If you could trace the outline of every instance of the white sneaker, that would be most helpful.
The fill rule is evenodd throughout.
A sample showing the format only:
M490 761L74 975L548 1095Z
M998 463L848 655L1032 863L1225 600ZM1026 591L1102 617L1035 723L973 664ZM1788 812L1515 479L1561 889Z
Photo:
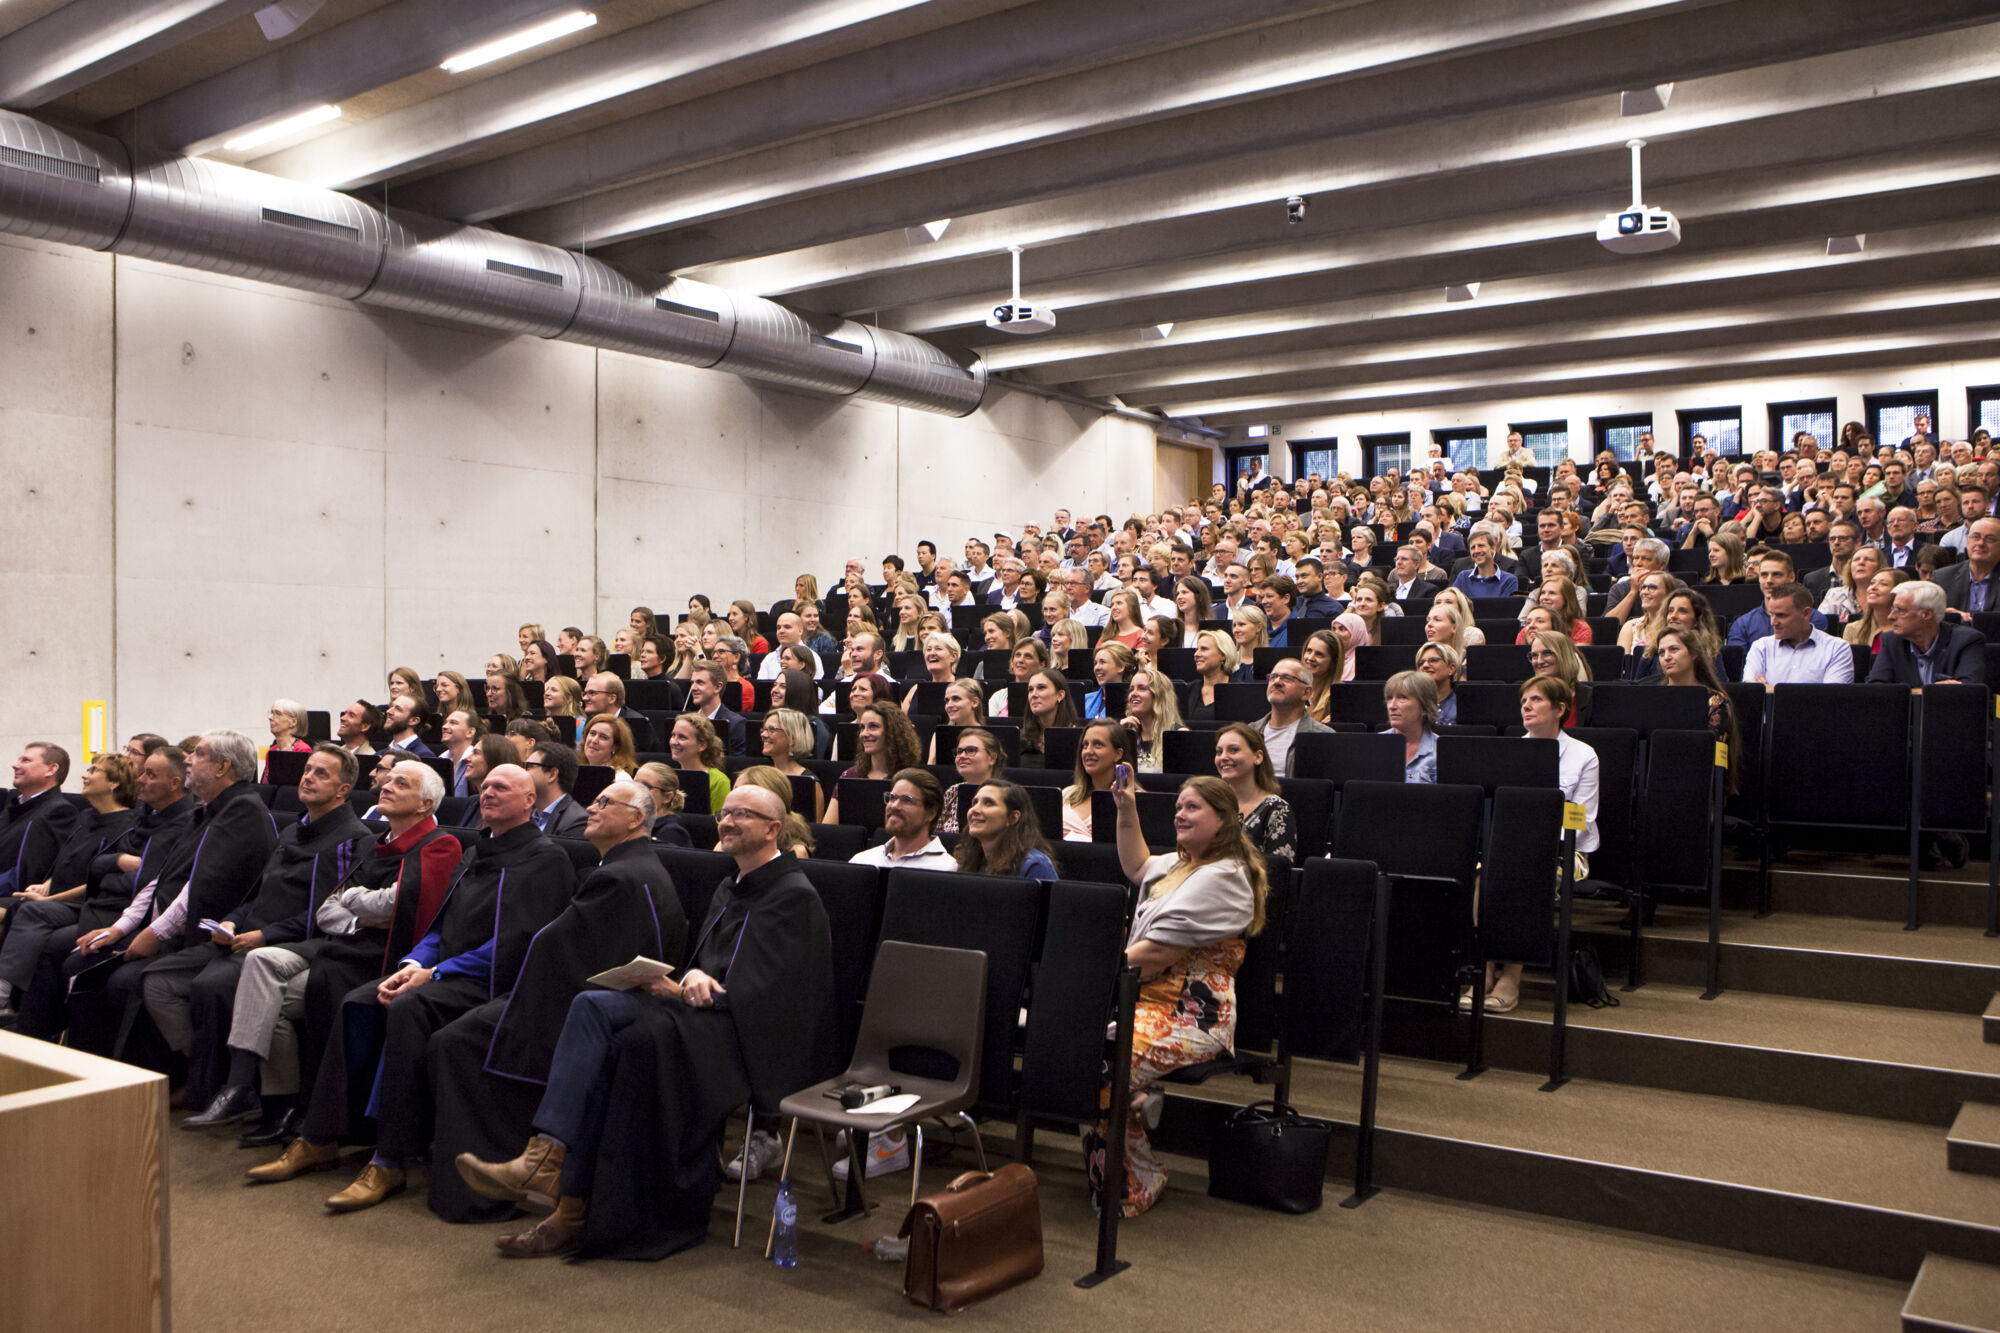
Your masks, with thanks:
M749 1158L749 1174L752 1179L761 1178L776 1171L782 1162L783 1152L781 1139L776 1132L753 1131L743 1150L724 1167L725 1175L731 1180L739 1180L743 1177L745 1156Z
M865 1154L866 1163L865 1178L872 1178L906 1169L910 1164L910 1149L906 1135L898 1134L892 1138L888 1132L870 1134ZM833 1164L833 1175L836 1181L844 1181L848 1178L850 1161L846 1154Z

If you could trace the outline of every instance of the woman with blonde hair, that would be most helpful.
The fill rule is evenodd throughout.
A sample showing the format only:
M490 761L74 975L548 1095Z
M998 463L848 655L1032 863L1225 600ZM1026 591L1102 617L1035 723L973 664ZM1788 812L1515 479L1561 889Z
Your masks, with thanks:
M405 666L400 666L388 672L387 683L388 696L392 700L400 695L406 695L421 703L425 697L420 678L415 669Z
M1232 679L1240 681L1250 679L1253 666L1252 658L1256 649L1268 646L1269 640L1267 619L1259 608L1249 605L1247 598L1244 604L1234 609L1231 615L1231 634L1235 643L1239 665Z
M1459 613L1464 636L1456 645L1462 651L1467 647L1484 645L1486 641L1485 633L1476 626L1476 613L1470 597L1460 588L1448 586L1439 591L1434 598L1434 604L1447 603L1455 607Z
M970 677L955 680L944 690L944 725L966 728L982 726L985 720L985 693L983 684ZM926 764L935 765L941 762L937 752L935 733L929 740Z
M1436 690L1438 710L1436 725L1440 727L1455 725L1457 700L1453 688L1464 672L1464 655L1449 644L1427 643L1420 647L1416 655L1415 668L1431 679Z
M1085 692L1083 717L1087 720L1106 716L1105 686L1112 683L1122 683L1128 680L1139 663L1138 655L1129 647L1121 643L1100 641L1093 654L1093 671L1097 689Z
M1559 678L1570 688L1573 702L1564 726L1574 726L1578 719L1578 708L1588 701L1592 677L1588 665L1576 651L1575 646L1568 636L1556 630L1536 630L1527 641L1530 671L1535 675Z
M665 763L653 761L640 766L633 779L646 787L653 797L655 814L651 835L655 842L676 846L692 846L692 837L678 816L685 806L685 795L681 788L678 775L674 769Z
M954 635L942 632L933 632L925 635L923 642L923 660L931 683L948 683L958 678L956 668L962 654L961 646ZM905 713L913 711L919 688L913 684L902 699L902 708Z
M673 656L665 673L667 678L678 680L690 680L694 666L702 659L700 648L700 630L691 619L676 626L673 639Z
M793 609L797 610L802 608L804 604L820 600L819 586L816 577L809 573L802 573L795 579Z
M686 772L704 773L709 796L709 813L720 809L730 789L730 782L722 767L725 755L724 745L710 720L696 712L680 714L674 721L668 740L668 753L675 767Z
M550 679L544 683L542 697L544 711L548 716L571 717L581 716L581 685L575 678L559 676Z
M1163 737L1167 732L1185 730L1180 717L1176 692L1172 681L1155 667L1136 671L1129 683L1124 727L1131 732L1136 743L1138 768L1147 774L1164 772Z
M590 717L583 726L578 758L584 764L611 767L619 777L630 777L638 766L633 736L629 724L614 714L600 713Z
M1202 630L1195 636L1194 661L1198 676L1190 690L1186 717L1195 720L1213 720L1216 716L1216 687L1233 679L1240 666L1240 659L1233 635L1219 630Z
M1665 627L1668 598L1678 584L1678 579L1668 571L1653 570L1639 576L1637 583L1636 614L1628 618L1618 634L1618 645L1626 651L1628 664L1645 655ZM1627 676L1634 675L1634 670L1628 665Z
M1232 791L1217 778L1193 777L1181 787L1176 806L1176 851L1152 856L1140 827L1135 796L1137 780L1129 774L1114 787L1120 862L1128 878L1141 888L1124 960L1141 971L1141 993L1134 1024L1131 1088L1136 1114L1127 1119L1122 1213L1131 1218L1155 1205L1168 1178L1147 1137L1163 1098L1154 1085L1174 1069L1227 1055L1232 1050L1235 1025L1234 978L1244 959L1247 938L1263 929L1268 885L1262 858L1244 833ZM1082 1140L1087 1171L1103 1184L1106 1125L1102 1121Z
M1067 670L1070 653L1079 650L1088 650L1091 646L1088 628L1073 618L1059 621L1048 627L1048 644L1052 666L1059 670Z
M1544 580L1528 604L1527 612L1538 608L1547 611L1551 628L1568 635L1576 645L1590 645L1593 639L1593 632L1583 617L1583 603L1577 584L1565 575L1552 574ZM1525 626L1517 635L1516 643L1526 643L1529 632Z
M517 630L517 643L524 657L528 643L546 639L542 624L529 622L519 626Z
M923 632L921 624L925 613L924 603L916 593L907 590L898 593L893 602L898 619L889 637L889 650L899 652L921 649Z
M1842 634L1847 643L1877 648L1880 635L1889 628L1889 616L1893 607L1896 589L1903 583L1912 581L1913 576L1905 569L1882 568L1878 570L1870 579L1863 592L1862 610L1859 616L1848 624Z
M451 711L463 708L477 711L482 700L474 695L466 678L458 672L446 670L438 672L433 682L433 691L437 702L436 715L441 718L447 716Z
M813 772L802 764L798 756L814 754L816 741L812 717L796 708L776 706L765 715L760 731L764 763L787 777L808 776ZM816 823L821 820L826 804L824 791L815 782L813 818Z
M1466 637L1469 627L1456 605L1441 597L1435 600L1425 617L1425 642L1444 643L1461 650L1466 646Z

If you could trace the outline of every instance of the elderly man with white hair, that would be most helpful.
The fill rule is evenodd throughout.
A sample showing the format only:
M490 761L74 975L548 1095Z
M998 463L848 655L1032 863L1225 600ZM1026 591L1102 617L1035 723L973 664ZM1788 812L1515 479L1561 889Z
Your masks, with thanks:
M1944 619L1947 593L1937 583L1918 581L1898 586L1890 616L1890 631L1883 634L1867 683L1888 683L1918 686L1953 683L1986 684L1985 637L1969 626Z

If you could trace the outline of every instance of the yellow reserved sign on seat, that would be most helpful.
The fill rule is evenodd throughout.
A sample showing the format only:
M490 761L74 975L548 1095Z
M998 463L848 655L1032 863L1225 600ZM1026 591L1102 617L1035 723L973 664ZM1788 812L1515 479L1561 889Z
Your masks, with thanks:
M1587 815L1585 807L1578 803L1565 801L1562 828L1567 831L1583 832L1587 826Z

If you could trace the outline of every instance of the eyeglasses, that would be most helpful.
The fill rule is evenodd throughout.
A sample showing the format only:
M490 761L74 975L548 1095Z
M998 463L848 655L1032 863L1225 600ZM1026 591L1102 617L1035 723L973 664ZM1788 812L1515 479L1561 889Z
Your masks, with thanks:
M893 806L898 807L909 806L914 807L920 805L920 801L916 798L905 795L892 793L884 796L883 801L885 808Z
M542 769L548 771L554 771L554 765L544 761L538 761L530 759L521 761L521 766L527 768Z
M957 756L977 756L985 753L984 747L977 743L972 743L958 746L955 752Z
M782 823L781 818L764 815L744 808L726 806L715 815L717 822L746 819L758 819L776 823Z
M601 795L590 803L588 809L601 811L616 806L636 809L637 807L631 802L613 800Z

